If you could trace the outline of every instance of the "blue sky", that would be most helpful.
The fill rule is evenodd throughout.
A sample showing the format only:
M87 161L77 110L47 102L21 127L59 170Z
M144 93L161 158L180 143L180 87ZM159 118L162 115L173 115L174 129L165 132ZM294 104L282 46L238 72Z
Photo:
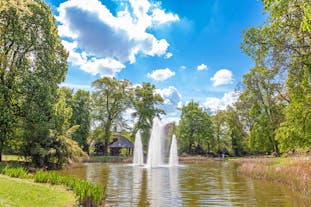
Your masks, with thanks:
M212 110L223 109L235 101L238 94L234 92L243 75L249 71L253 64L252 60L240 51L243 31L253 26L260 25L264 20L262 2L257 0L167 0L163 1L135 0L45 0L51 7L57 20L59 33L65 47L69 52L69 69L66 80L62 85L74 88L81 88L89 90L93 80L105 76L113 76L119 79L128 79L134 84L140 84L144 82L150 82L156 85L158 93L162 95L165 100L163 107L167 113L167 120L174 120L178 118L180 113L176 110L176 106L181 106L192 100Z

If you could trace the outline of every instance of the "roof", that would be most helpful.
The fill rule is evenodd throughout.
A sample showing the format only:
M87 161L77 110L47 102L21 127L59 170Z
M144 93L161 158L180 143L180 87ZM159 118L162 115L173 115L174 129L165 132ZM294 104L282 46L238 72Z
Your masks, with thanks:
M116 137L117 139L118 140L113 142L108 146L111 148L132 148L134 147L133 143L126 138L124 137Z

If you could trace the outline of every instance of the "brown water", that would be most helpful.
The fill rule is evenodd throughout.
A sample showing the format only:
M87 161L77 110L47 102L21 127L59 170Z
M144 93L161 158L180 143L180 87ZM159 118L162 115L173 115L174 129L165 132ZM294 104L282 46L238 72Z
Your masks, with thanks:
M193 207L200 206L216 206L220 207L229 206L244 206L248 207L252 206L265 207L283 207L298 206L307 207L311 206L311 201L298 195L290 190L286 186L274 183L251 179L238 174L234 163L228 162L209 162L197 162L184 164L184 167L174 168L162 168L148 169L121 164L88 163L78 167L62 170L61 174L70 175L85 179L91 182L101 184L106 187L107 197L105 201L113 206L138 206L142 207L149 206L163 207L170 206L189 206Z

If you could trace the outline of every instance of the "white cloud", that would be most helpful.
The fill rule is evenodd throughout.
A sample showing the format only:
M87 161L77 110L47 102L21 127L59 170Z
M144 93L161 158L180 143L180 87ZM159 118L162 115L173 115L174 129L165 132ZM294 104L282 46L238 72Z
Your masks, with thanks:
M181 104L181 99L182 97L178 90L173 86L169 86L169 87L162 89L156 89L156 91L155 92L160 95L164 100L164 102L161 108L163 108L168 115L172 114L176 114L177 110L177 106L178 108Z
M203 70L207 70L207 68L208 70L207 65L203 64L201 64L197 66L197 70L200 70L198 71Z
M170 22L179 21L179 19L178 15L170 13L164 13L166 12L158 8L156 8L155 10L154 8L152 15L152 19L155 24L164 24Z
M219 110L223 110L226 109L227 106L232 106L238 99L240 92L234 91L226 93L225 93L222 98L211 97L207 97L204 103L203 104L204 107L208 108L213 112L215 112Z
M76 84L66 83L62 83L58 86L65 87L73 89L81 89L91 91L92 89L93 88L89 85Z
M216 86L223 85L231 83L233 79L233 75L231 71L227 69L219 69L221 70L217 71L211 79L213 82L213 86Z
M179 68L181 68L183 70L187 69L187 67L183 65Z
M172 53L168 52L165 54L165 58L168 59L172 57L174 55Z
M92 59L92 62L100 62L109 60L112 65L105 64L105 70L99 68L94 71L104 72L102 76L106 76L107 68L110 67L112 71L107 74L115 74L123 68L120 64L124 64L128 62L133 63L136 61L136 55L140 53L151 56L160 56L165 55L168 57L171 53L166 53L169 43L164 39L158 39L152 34L147 31L148 29L158 25L179 20L178 15L166 12L160 8L160 4L153 4L146 0L130 0L121 3L126 4L123 10L118 11L115 17L106 6L98 0L68 0L58 7L59 16L56 17L59 24L58 28L60 36L71 41L63 41L64 45L70 54L69 58L69 62L84 68L89 68L83 64L91 64L88 60ZM90 70L92 74L96 74L93 70ZM116 68L116 62L120 63Z
M168 68L164 68L166 69L159 69L155 70L151 73L148 73L147 75L148 77L153 79L157 81L162 81L167 79L175 75L175 72L172 71Z
M99 74L103 75L101 76L113 77L125 67L123 64L118 61L114 59L108 58L98 59L94 58L82 65L81 64L81 69L85 71L94 75Z

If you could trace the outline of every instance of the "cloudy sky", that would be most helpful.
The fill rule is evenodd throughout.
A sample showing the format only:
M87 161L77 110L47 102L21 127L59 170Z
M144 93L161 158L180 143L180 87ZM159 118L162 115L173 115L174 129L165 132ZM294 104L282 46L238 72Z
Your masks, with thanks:
M57 21L59 34L65 47L69 52L69 69L66 80L62 85L73 88L91 89L90 85L95 79L105 76L115 77L119 79L128 79L134 84L149 82L156 85L158 93L162 95L165 99L163 107L167 113L167 120L173 120L180 116L175 107L181 106L192 100L197 102L213 111L224 108L235 101L236 97L235 91L243 76L253 65L251 59L241 52L242 31L253 26L260 25L264 19L261 1L255 0L167 0L163 1L149 0L45 0L51 7Z

